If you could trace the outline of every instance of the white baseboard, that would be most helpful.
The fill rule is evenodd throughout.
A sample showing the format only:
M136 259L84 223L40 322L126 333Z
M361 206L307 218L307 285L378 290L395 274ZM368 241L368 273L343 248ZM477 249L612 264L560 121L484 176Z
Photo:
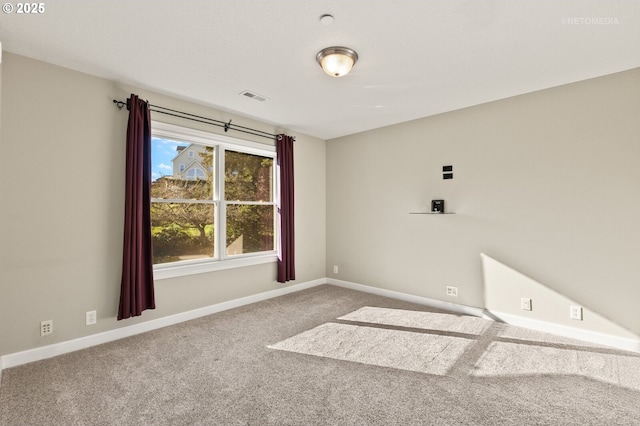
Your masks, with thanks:
M161 328L227 310L281 296L327 283L341 287L427 306L451 312L501 321L513 325L616 348L640 353L640 339L626 338L517 316L498 312L490 312L483 309L409 294L330 278L322 278L310 281L261 293L173 315L80 338L6 355L0 357L0 384L3 369L45 359Z
M457 304L430 298L408 294L390 290L378 288L351 282L328 278L327 283L337 286L350 289L409 302L427 306L438 309L445 310L450 312L479 317L484 316L484 310L480 308Z
M595 344L608 346L613 348L640 353L640 339L628 338L592 331L577 328L498 312L490 311L480 308L457 304L399 292L345 281L328 278L326 283L342 287L419 304L442 310L494 320L498 320L505 323L529 329L580 340Z
M24 351L5 355L0 358L0 381L3 369L45 359L86 348L172 325L227 310L281 296L327 283L325 278L318 279L277 289L205 307L112 330Z
M640 353L640 338L629 338L602 333L539 320L521 317L516 315L493 311L486 311L484 317L493 320L498 320L505 323L529 329L580 340L587 342L611 347L623 350Z

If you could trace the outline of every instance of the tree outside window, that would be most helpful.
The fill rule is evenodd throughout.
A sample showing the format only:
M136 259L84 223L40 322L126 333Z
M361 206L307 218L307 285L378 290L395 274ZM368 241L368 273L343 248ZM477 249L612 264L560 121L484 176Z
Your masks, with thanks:
M168 176L156 172L155 178L152 182L152 235L154 263L161 264L207 259L217 261L240 255L258 254L275 251L274 221L275 217L273 154L268 153L264 155L242 152L227 144L213 146L158 138L154 138L154 146L175 148L173 163L181 162L185 152L198 154L183 169L178 166L170 166L162 162L160 147L156 158L151 158L154 165L174 172ZM219 254L217 247L225 247ZM217 153L221 153L220 158L216 159ZM220 232L224 228L224 237Z

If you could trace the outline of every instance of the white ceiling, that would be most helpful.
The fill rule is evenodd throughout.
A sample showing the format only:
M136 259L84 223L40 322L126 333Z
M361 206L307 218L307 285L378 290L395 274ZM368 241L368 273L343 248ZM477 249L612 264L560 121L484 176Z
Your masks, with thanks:
M54 0L44 2L45 10L41 15L0 14L0 41L4 50L128 84L208 105L324 139L329 139L620 71L640 67L640 0L271 0L82 0ZM324 74L314 59L319 49L340 44L356 50L361 57L350 75L335 79ZM270 99L261 103L238 94L247 89ZM321 25L318 17L328 13L336 17L332 26Z

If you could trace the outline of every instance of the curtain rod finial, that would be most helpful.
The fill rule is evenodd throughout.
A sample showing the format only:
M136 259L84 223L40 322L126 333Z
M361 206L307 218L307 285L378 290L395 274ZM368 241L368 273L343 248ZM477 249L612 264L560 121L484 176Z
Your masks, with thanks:
M125 102L114 99L113 102L117 107L120 110L122 110L125 105L127 106L127 109L129 109L129 100L128 98L126 103Z

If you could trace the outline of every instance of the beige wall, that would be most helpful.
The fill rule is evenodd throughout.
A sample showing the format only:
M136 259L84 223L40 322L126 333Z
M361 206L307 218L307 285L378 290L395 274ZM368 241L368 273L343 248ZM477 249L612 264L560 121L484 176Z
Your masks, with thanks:
M640 335L640 166L640 69L634 70L328 141L327 146L327 276L343 280L571 326L625 336ZM457 211L455 215L408 215L412 211L425 210L432 199L445 198L447 210ZM569 300L586 308L583 322L568 319ZM533 312L520 310L520 297L533 297ZM454 165L454 180L441 180L443 165ZM445 285L459 286L459 298L445 296ZM481 254L505 267L496 269L493 262L484 272ZM339 274L333 274L333 265L339 265Z
M2 206L0 213L0 355L68 340L282 287L276 280L275 263L162 280L156 283L156 308L133 320L116 321L120 281L124 186L125 139L127 112L117 110L111 100L124 100L132 92L153 103L251 127L270 132L287 131L245 118L145 91L5 52L2 67L0 190ZM289 285L325 277L325 142L305 135L288 133L297 137L295 148L297 280ZM153 119L219 133L221 129L153 114ZM54 320L54 335L40 338L39 323L46 319ZM98 325L85 327L85 312L94 309L98 311ZM23 163L13 163L9 158L28 158ZM253 138L257 142L269 142L261 138ZM230 136L248 138L239 133Z
M297 284L324 276L623 336L640 334L640 261L640 167L640 70L635 70L325 142L296 133L296 228ZM274 265L269 264L157 281L157 309L132 320L116 322L120 275L124 173L124 141L127 113L116 109L110 100L124 99L132 92L157 104L273 132L285 130L213 109L6 53L0 66L0 189L0 355L72 339L278 288ZM425 210L432 198L444 198L455 216L409 215L410 211ZM568 320L568 302L585 306L584 322ZM54 335L39 337L39 322L54 319ZM98 325L84 326L84 312L98 310ZM455 179L442 181L441 166L453 164ZM533 312L519 310L520 297L533 297ZM444 285L459 286L459 298L445 297ZM155 120L186 125L173 117L153 116ZM27 149L28 164L11 163L8 158L22 158ZM219 129L189 122L195 128L220 133ZM332 274L332 265L341 266L339 275ZM23 174L26 166L34 173Z

